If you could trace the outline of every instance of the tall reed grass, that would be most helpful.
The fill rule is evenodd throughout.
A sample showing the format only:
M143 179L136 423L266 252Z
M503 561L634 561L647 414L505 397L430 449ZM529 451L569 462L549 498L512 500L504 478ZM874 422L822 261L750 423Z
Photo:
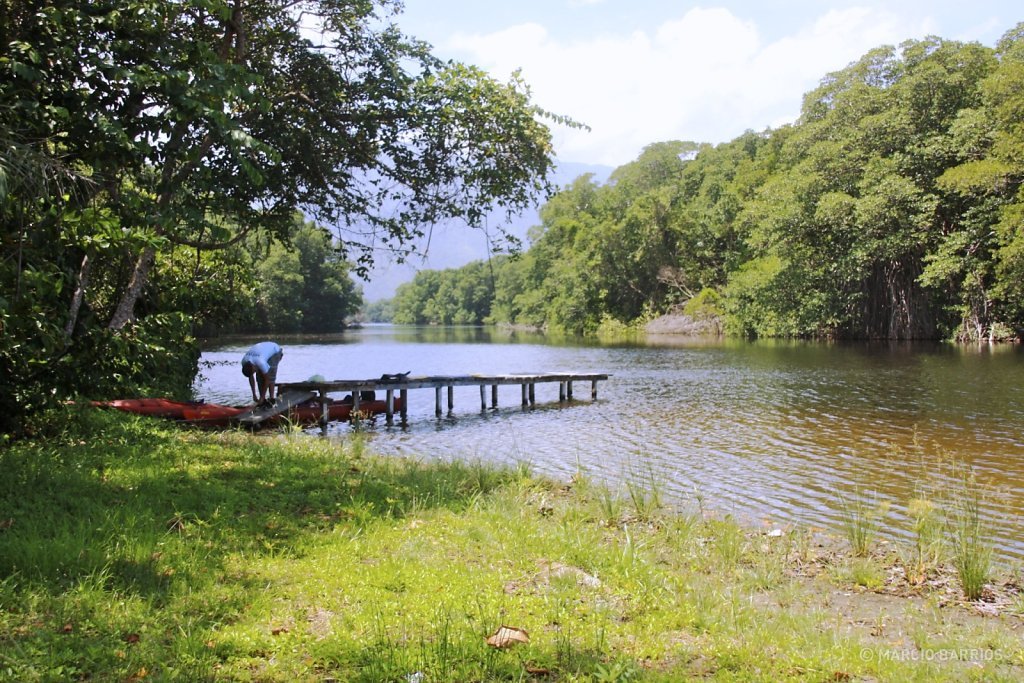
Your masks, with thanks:
M961 474L961 487L954 495L952 500L949 521L952 562L957 572L964 595L969 600L976 600L983 596L985 586L990 577L992 566L992 547L988 540L981 513L984 494L973 473L965 469Z
M944 526L940 507L933 501L920 495L908 502L907 511L911 524L911 541L908 548L904 543L898 546L901 560L906 572L908 582L914 585L920 585L925 581L929 573L939 567L943 554L943 536Z
M880 502L874 497L870 501L862 497L859 491L855 491L851 498L839 494L840 509L842 525L854 555L864 557L870 553L872 545L878 533L880 521L885 517L889 508L889 502Z

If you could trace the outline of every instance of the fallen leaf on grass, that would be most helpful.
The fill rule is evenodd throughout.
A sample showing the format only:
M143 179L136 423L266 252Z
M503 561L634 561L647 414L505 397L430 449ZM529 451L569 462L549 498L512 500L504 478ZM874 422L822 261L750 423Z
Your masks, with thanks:
M142 667L134 674L126 680L133 681L137 681L146 678L149 674L148 670L144 667Z
M506 648L518 643L529 643L529 638L528 634L525 630L518 628L501 625L495 633L486 639L486 643L491 646L497 648Z

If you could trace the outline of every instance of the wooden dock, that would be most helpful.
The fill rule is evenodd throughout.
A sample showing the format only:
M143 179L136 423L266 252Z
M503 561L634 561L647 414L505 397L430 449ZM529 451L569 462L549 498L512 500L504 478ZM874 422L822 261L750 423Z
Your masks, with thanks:
M442 398L446 391L448 413L454 412L454 388L458 386L479 386L481 411L488 410L488 387L491 408L498 408L498 386L517 385L521 387L521 405L525 407L534 405L536 401L535 385L546 383L559 383L559 402L573 400L573 383L589 382L591 399L596 400L598 381L608 380L609 375L594 373L541 373L537 374L444 376L407 376L398 380L385 378L354 380L305 381L278 384L279 392L314 393L318 396L323 406L322 428L327 428L327 394L345 392L353 396L353 413L358 412L360 391L386 392L386 418L389 425L394 421L396 392L399 398L399 413L403 422L407 421L408 391L416 389L435 389L435 413L438 418L442 416Z
M233 422L240 425L252 427L260 424L270 418L286 412L296 405L317 397L314 393L307 391L297 391L279 390L277 398L272 405L266 406L258 405L254 406L244 413L233 418Z

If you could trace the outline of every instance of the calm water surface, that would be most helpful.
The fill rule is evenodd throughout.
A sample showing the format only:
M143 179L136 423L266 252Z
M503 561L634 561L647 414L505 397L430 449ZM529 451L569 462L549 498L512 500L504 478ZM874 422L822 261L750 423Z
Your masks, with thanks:
M610 373L611 380L599 384L599 400L589 401L589 385L578 387L573 404L559 406L557 384L537 386L537 406L522 410L519 386L499 387L499 410L480 413L478 388L456 388L454 415L435 419L433 390L410 390L409 425L388 427L381 421L370 431L376 451L430 458L465 457L505 463L528 461L535 470L565 479L580 470L616 486L627 480L656 481L664 497L679 508L694 509L699 505L755 523L798 523L833 529L840 527L840 497L890 501L889 526L899 533L907 503L922 488L951 480L953 462L967 462L993 492L984 510L1002 556L1017 563L1024 557L1024 350L1019 346L975 346L661 340L643 345L558 345L539 336L466 328L445 329L372 326L336 337L279 339L285 350L278 381L301 381L316 373L331 379L361 379L410 370L415 375L495 374L566 371ZM238 363L252 340L212 342L205 351L195 393L210 402L246 403L251 397ZM344 439L349 427L332 424L330 436Z

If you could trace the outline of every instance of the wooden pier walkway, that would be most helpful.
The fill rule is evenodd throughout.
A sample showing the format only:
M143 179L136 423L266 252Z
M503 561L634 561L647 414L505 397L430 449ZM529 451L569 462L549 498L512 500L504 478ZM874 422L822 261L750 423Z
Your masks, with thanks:
M498 408L498 386L517 385L521 386L521 406L533 406L536 401L535 385L545 383L559 383L559 402L573 399L573 383L590 382L591 400L597 399L597 382L608 379L609 375L596 373L541 373L537 374L443 376L407 376L397 380L382 377L377 379L353 380L304 381L278 384L279 393L317 394L323 407L322 427L326 428L328 417L328 393L349 392L353 398L353 413L358 412L361 391L386 392L386 416L388 425L393 424L397 392L400 417L404 423L407 419L408 391L415 389L435 389L435 413L438 418L442 416L442 394L447 391L447 407L450 414L454 409L454 387L459 386L479 386L481 411L488 409L488 386L490 390L490 408Z

